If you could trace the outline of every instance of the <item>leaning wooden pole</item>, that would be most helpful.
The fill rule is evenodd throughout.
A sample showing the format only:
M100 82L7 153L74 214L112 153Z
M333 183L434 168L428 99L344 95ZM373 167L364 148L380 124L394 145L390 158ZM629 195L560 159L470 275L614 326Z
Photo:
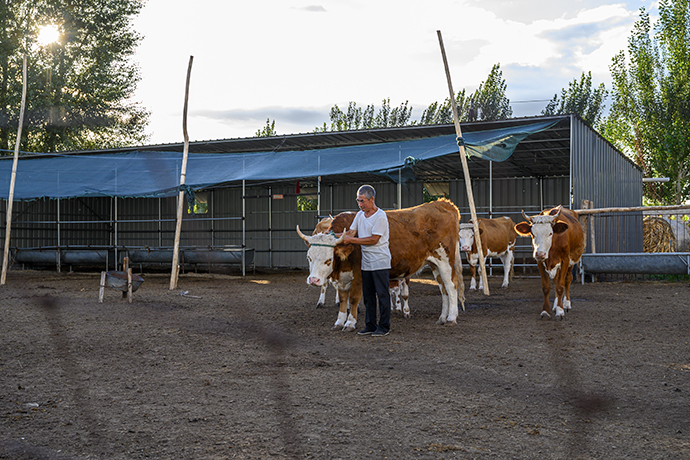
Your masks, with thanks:
M9 193L7 204L6 227L6 232L4 244L2 271L0 279L0 285L5 285L8 266L10 240L11 232L12 214L16 174L18 163L19 148L21 141L27 89L27 59L25 54L23 60L23 72L22 76L23 80L22 95L17 135L15 146Z
M470 208L476 243L480 267L480 276L482 277L484 294L490 295L481 241L473 195L470 176L466 158L465 146L459 141L459 152L463 168L465 181ZM437 30L438 38L446 74L453 114L456 133L458 139L462 139L462 133L459 120L459 116L453 88L447 59L443 42L441 31Z
M186 81L183 115L183 132L184 140L183 157L180 180L180 189L178 197L178 205L176 221L176 227L174 243L172 266L170 284L170 290L176 289L177 285L179 270L179 251L184 202L185 202L185 193L184 188L186 181L186 173L188 156L189 140L187 126L188 101L191 71L193 60L193 56L190 56Z

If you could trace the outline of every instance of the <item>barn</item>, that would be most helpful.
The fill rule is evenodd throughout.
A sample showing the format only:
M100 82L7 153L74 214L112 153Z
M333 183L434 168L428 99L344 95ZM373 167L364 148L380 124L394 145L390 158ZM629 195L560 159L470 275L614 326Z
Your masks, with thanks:
M304 243L295 234L295 226L310 231L320 217L356 209L355 193L360 184L369 183L377 188L377 204L385 210L418 205L430 196L445 195L457 205L465 222L471 213L453 124L336 132L321 132L261 138L225 139L190 143L185 192L187 202L180 243L182 268L239 265L244 272L248 267L307 268ZM91 265L113 267L128 256L134 265L163 266L171 264L183 143L52 154L23 154L18 163L11 231L10 252L14 267L46 266L60 269ZM466 123L462 127L477 214L483 217L511 216L517 223L523 210L529 215L559 204L578 210L588 201L597 207L633 207L642 205L642 170L576 115L567 115ZM597 222L594 244L599 252L642 252L642 212L632 212ZM519 238L516 250L516 270L532 271L531 241ZM0 158L0 182L10 184L12 157ZM0 190L4 245L8 189Z

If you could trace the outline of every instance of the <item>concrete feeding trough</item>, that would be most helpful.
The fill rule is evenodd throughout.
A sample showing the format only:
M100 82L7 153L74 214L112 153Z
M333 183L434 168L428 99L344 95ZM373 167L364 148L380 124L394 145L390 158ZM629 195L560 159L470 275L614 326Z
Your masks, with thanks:
M114 288L126 292L128 291L128 273L121 271L110 271L106 273L106 286ZM134 292L141 286L144 281L142 277L138 275L132 274L131 277L132 280L131 285L132 292Z

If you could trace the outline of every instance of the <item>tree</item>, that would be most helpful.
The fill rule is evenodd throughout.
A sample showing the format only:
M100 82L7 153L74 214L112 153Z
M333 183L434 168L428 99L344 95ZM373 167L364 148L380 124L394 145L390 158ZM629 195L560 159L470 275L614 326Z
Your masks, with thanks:
M645 185L645 197L652 202L668 204L681 204L690 198L690 64L690 0L661 0L659 6L659 20L655 27L655 36L651 35L650 17L643 8L628 41L628 63L624 50L614 57L611 67L613 85L611 114L603 124L603 134L620 149L631 155L648 176L670 177L670 182L664 184L654 183Z
M556 94L541 113L543 115L577 114L592 127L596 127L600 122L605 106L604 102L609 94L602 82L598 87L593 89L591 72L583 73L579 81L576 79L569 83L568 89L562 88L560 98Z
M275 120L271 121L271 120L267 118L266 123L266 125L261 129L256 132L255 137L270 137L278 135L275 129Z
M442 104L434 102L425 109L419 121L419 125L428 125L453 123L453 115L450 97L447 97ZM471 111L471 99L465 96L465 90L463 89L457 93L455 100L457 105L460 122L471 121L476 120L476 111Z
M331 108L329 116L331 121L330 130L326 122L322 127L314 129L316 132L339 131L393 127L404 126L408 125L411 119L412 107L408 107L408 101L406 101L398 107L391 108L390 103L390 98L383 99L381 108L377 112L374 105L369 105L365 108L358 107L356 103L351 101L348 105L347 111L343 111L336 104Z
M139 0L95 0L88 2L77 2L62 0L0 0L0 149L8 149L14 145L18 120L21 91L21 61L24 54L28 56L29 69L25 126L21 150L44 152L98 148L109 148L144 143L148 138L144 131L150 114L138 104L130 102L140 78L138 68L131 60L141 36L132 30L131 22L144 5ZM37 39L40 26L54 24L60 32L59 40L51 44L39 44Z
M478 89L468 97L464 89L458 92L455 98L460 122L485 121L505 119L512 117L512 110L509 99L505 96L507 85L502 76L499 64L495 64L492 68L485 82L480 83ZM420 125L453 123L453 116L451 102L449 97L441 104L434 102L425 109L419 121Z
M476 110L478 121L486 121L506 119L512 117L512 109L510 105L510 101L506 96L507 84L503 78L500 63L493 66L486 81L481 83L475 92L470 98L470 106Z

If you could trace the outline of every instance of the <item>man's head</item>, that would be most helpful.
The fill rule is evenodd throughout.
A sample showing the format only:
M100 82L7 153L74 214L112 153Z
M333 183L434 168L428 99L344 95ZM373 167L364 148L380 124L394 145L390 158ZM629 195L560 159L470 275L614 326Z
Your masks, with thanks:
M372 186L368 185L362 185L357 192L357 202L359 207L362 211L367 212L375 207L375 198L376 194L375 190Z

